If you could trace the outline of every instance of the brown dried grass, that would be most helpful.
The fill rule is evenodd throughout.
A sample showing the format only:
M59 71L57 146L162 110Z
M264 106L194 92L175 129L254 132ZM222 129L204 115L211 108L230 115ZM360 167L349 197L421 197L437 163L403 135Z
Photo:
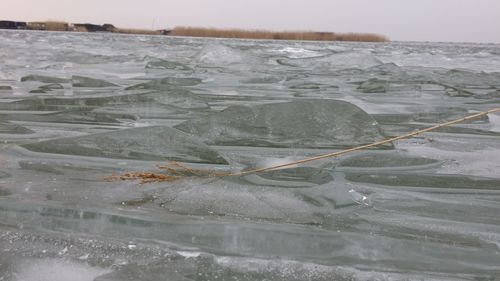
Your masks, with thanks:
M67 22L57 21L46 21L45 24L46 30L51 31L68 31L69 24Z
M152 183L157 182L171 182L190 177L203 178L212 178L223 177L231 174L227 173L217 172L209 170L199 170L190 168L179 163L174 161L172 161L164 165L156 165L158 171L129 172L121 174L115 174L105 178L103 178L107 181L138 181L142 184Z
M341 33L325 32L303 31L287 31L279 32L263 30L226 29L189 27L184 27L180 26L173 29L170 35L179 36L204 37L227 38L256 39L281 40L299 40L322 41L352 41L375 42L385 42L390 40L382 35L366 33Z

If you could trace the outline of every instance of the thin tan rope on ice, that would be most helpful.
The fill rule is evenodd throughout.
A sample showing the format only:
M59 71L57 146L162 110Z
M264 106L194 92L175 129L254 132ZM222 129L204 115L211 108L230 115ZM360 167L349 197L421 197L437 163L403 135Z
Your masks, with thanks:
M348 149L336 152L324 154L313 157L303 159L284 164L277 165L269 167L250 170L230 174L227 176L240 176L257 173L270 171L283 168L314 161L320 160L320 159L336 157L341 155L356 151L370 148L378 146L395 141L412 137L420 134L438 129L444 127L463 122L483 116L492 113L500 111L500 107L489 110L481 112L458 119L439 124L423 129L419 130L406 134L369 144L363 145Z
M237 176L241 176L258 173L270 171L283 168L327 158L331 158L353 152L378 146L399 140L405 139L444 127L470 120L492 113L500 111L500 107L477 113L458 119L439 124L423 129L414 131L403 135L372 143L355 147L336 152L324 154L287 163L268 167L255 169L232 173L218 172L192 169L176 162L171 162L166 165L158 165L157 168L164 171L163 173L157 173L148 171L144 172L131 172L118 175L112 175L104 179L109 181L124 180L140 180L142 184L156 182L164 182L180 180L187 177L210 178L219 178Z

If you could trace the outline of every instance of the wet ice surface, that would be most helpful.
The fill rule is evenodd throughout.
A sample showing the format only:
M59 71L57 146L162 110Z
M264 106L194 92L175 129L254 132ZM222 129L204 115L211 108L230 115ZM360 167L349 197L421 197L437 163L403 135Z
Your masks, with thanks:
M171 159L196 168L229 171L277 164L379 140L498 106L500 102L500 49L499 45L402 43L370 44L251 41L84 34L20 32L1 31L0 38L0 280L178 280L494 280L500 277L500 115L496 114L368 151L267 173L215 180L191 178L176 182L141 185L135 182L104 182L103 178L114 173L148 170Z

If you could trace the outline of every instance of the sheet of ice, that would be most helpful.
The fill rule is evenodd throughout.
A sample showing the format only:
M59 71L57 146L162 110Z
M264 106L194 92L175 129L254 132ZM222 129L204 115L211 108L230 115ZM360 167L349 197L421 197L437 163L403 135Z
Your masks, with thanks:
M179 181L141 185L136 182L107 182L102 179L116 173L156 170L156 165L174 159L193 169L224 172L279 164L403 134L497 106L500 95L499 44L307 42L194 38L106 34L17 31L0 31L0 266L0 280L164 280L354 280L497 280L499 275L500 123L497 113L376 149L253 175L219 178L192 177ZM173 128L184 128L190 135Z

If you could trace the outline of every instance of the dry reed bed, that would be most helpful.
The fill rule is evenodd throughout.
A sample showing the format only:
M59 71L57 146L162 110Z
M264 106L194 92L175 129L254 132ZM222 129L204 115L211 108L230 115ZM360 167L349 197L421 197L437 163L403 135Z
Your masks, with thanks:
M46 21L45 24L46 30L51 31L67 31L68 29L69 24L67 22L57 21Z
M390 40L387 37L382 35L366 33L343 33L325 32L303 31L287 31L279 32L263 30L224 29L210 28L186 27L176 27L171 31L170 35L179 36L204 37L227 38L258 39L281 40L300 40L323 41L351 41L374 42L386 42Z

